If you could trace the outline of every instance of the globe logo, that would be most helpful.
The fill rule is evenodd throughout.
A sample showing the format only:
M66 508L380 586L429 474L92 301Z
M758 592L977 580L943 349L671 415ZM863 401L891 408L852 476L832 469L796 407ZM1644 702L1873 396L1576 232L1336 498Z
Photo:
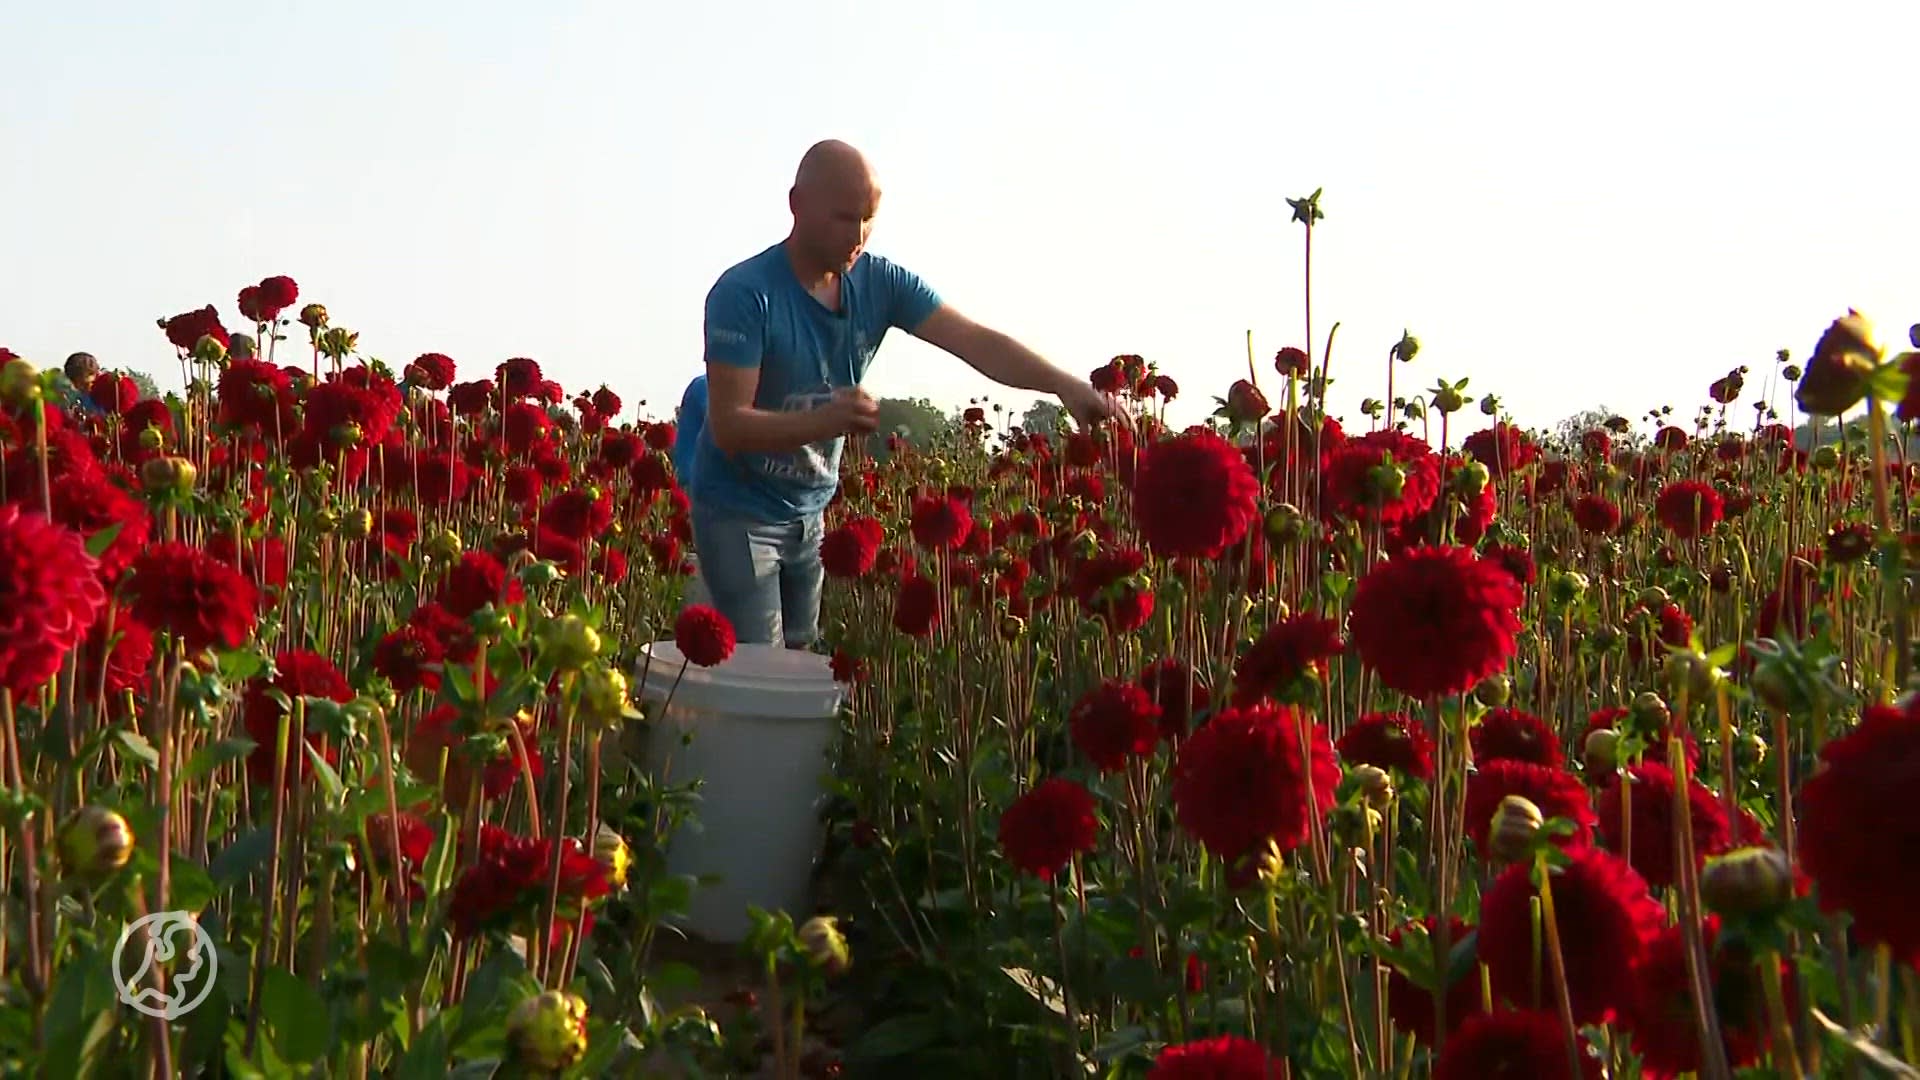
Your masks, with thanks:
M163 911L143 916L124 927L112 955L112 973L120 1000L143 1014L171 1021L195 1009L205 1001L214 985L219 963L212 939L188 911ZM173 964L170 989L151 986L151 974L156 964ZM137 937L141 943L137 957L127 958L129 942Z

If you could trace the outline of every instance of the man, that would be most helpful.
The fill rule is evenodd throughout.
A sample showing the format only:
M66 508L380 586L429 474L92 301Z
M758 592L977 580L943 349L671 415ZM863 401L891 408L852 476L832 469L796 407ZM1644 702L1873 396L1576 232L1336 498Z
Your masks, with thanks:
M69 410L90 414L99 414L104 412L91 396L91 387L100 372L98 361L92 354L85 352L75 352L65 360L64 373L72 388L72 394L67 403Z
M794 223L787 239L724 271L707 296L705 314L707 420L697 437L691 498L694 539L703 578L717 608L733 623L738 640L809 648L817 635L823 573L818 554L823 510L837 489L843 436L875 430L879 405L859 386L883 337L894 326L947 351L1004 386L1055 395L1083 427L1107 418L1130 425L1130 414L1087 381L1069 374L1002 333L979 325L949 306L918 276L866 250L881 192L867 159L846 143L826 140L805 153L788 197Z
M707 411L707 376L701 375L693 379L685 390L676 417L676 431L671 457L677 482L691 500L696 451L700 433L705 426ZM682 600L684 606L711 604L711 598L700 573L697 551L690 560L694 568L683 589Z

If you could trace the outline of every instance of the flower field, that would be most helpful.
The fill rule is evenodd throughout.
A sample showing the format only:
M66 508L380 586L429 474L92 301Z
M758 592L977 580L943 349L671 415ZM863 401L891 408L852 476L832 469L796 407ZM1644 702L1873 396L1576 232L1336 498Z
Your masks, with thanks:
M723 663L736 646L724 616L680 601L689 568L689 504L671 472L672 421L639 417L609 388L569 394L523 357L474 369L437 354L385 365L283 276L241 290L236 310L263 355L242 357L214 306L161 320L186 390L155 401L111 371L84 390L0 349L0 1073L57 1076L1729 1077L1910 1076L1920 1056L1920 704L1908 704L1917 467L1906 460L1907 367L1856 314L1835 321L1802 360L1700 375L1700 405L1555 435L1519 429L1459 380L1408 393L1419 345L1410 335L1364 359L1290 347L1224 389L1208 425L1174 431L1159 419L1183 387L1140 357L1115 357L1092 380L1130 404L1134 427L1026 433L978 403L938 445L854 444L822 544L832 668L850 693L834 749L816 910L763 913L736 962L689 964L670 924L699 883L666 871L671 842L701 811L699 786L648 769L640 649L671 636L695 664ZM214 953L122 930L169 910L193 915ZM1332 373L1382 390L1352 419L1322 409ZM197 1004L170 1017L123 1006L118 977Z

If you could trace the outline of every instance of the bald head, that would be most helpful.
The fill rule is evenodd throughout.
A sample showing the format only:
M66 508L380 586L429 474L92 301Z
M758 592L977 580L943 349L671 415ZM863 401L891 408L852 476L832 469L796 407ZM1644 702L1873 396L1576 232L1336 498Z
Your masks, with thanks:
M838 274L849 270L864 249L880 199L880 190L871 163L855 148L840 140L826 140L811 146L801 160L789 198L794 220L792 244L811 272Z

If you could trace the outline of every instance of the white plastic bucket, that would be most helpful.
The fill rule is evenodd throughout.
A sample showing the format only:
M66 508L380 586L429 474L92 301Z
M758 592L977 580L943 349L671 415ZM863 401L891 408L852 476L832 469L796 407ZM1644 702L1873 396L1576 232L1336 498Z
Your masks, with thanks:
M696 778L703 780L692 826L680 829L668 842L667 867L670 874L717 875L716 883L695 887L683 927L712 942L743 942L749 927L747 906L786 911L798 922L810 915L808 885L822 836L817 814L844 688L833 680L829 660L817 654L761 644L740 644L728 660L709 669L687 664L674 641L648 645L639 663L642 700L657 704L671 700L647 732L647 769L675 786Z

